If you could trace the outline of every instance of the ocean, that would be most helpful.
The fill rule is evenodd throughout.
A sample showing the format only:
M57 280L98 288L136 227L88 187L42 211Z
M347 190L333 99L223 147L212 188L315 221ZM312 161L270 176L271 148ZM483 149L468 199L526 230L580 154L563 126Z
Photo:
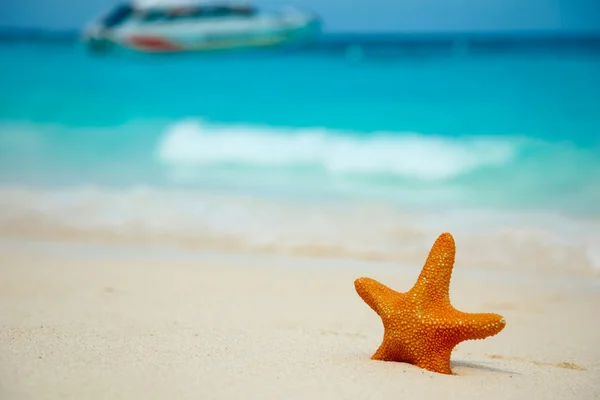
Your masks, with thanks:
M246 251L384 260L421 259L440 232L454 232L464 263L479 268L544 268L579 271L600 270L600 38L561 39L497 38L332 35L307 48L222 53L165 55L126 54L89 55L75 40L0 40L0 225L3 236L51 239L78 239L176 245L205 250Z

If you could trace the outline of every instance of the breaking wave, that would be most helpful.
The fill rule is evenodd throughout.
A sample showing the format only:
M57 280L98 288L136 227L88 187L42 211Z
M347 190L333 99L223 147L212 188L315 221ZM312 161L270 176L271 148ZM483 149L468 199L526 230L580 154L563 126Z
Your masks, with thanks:
M599 148L574 143L545 141L525 136L447 136L410 132L366 132L334 130L329 128L291 128L260 125L215 123L198 118L175 120L141 120L110 127L72 127L31 123L0 123L0 185L65 186L95 185L126 188L138 185L157 187L183 187L232 192L318 198L379 199L416 207L481 207L521 209L549 209L592 214L600 214L600 165Z
M411 132L374 132L369 134L354 132L333 131L325 128L294 129L241 125L222 125L208 123L202 120L189 119L180 121L167 128L158 145L157 152L161 162L174 167L238 166L249 168L280 168L320 170L331 175L386 175L418 180L435 181L451 179L474 171L482 167L502 166L512 161L519 153L521 139L509 138L475 137L457 138L429 135Z

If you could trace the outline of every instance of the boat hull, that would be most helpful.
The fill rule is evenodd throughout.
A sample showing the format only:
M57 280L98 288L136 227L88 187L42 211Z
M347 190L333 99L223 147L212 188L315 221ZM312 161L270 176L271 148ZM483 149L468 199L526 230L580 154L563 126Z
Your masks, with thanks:
M115 46L141 52L160 53L225 50L232 49L266 47L280 46L290 44L301 44L312 41L321 31L321 23L317 17L311 17L297 21L275 20L267 19L251 21L216 22L173 26L166 24L146 27L134 26L127 26L110 29L102 29L98 27L94 27L84 34L84 42L92 50L107 50Z
M272 32L262 34L242 35L201 35L196 36L192 35L182 36L159 35L150 33L134 34L118 38L115 42L121 46L133 50L145 52L177 52L223 50L244 48L265 47L269 47L295 43L303 43L313 37L313 32L302 30L296 30L292 31Z

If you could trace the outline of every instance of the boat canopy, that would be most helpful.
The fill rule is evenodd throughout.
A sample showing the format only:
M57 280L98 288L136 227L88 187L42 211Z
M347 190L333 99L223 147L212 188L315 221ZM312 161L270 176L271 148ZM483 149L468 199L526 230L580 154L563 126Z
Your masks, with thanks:
M136 10L155 9L168 9L191 8L196 8L213 6L217 6L235 8L248 8L250 4L246 1L221 1L215 0L211 1L203 0L205 1L195 0L132 0L132 5Z
M258 11L253 7L243 3L207 2L202 2L186 0L172 0L168 1L162 0L158 1L144 0L136 0L134 3L135 11L135 18L145 22L168 21L187 19L197 19L234 16L254 16ZM143 1L144 5L140 8L136 3L139 1Z
M118 5L107 14L102 20L102 25L107 28L114 27L131 18L145 22L171 21L175 20L194 19L235 16L252 16L257 13L257 9L243 2L234 3L220 2L203 2L188 0L135 0L130 3L122 3Z
M102 25L107 28L111 28L120 24L127 19L133 14L134 10L131 4L127 3L121 3L109 12L102 20Z

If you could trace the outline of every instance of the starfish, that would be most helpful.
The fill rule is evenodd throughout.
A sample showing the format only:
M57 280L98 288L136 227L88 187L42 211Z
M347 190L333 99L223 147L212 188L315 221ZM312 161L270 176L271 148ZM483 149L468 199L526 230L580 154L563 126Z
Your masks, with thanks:
M506 322L501 315L490 313L465 313L457 310L451 305L449 297L449 286L455 258L455 243L451 233L443 233L436 240L415 285L407 293L400 293L370 278L360 278L355 281L355 288L360 297L381 317L384 328L383 342L371 358L375 360L404 362L412 364L430 371L445 374L452 374L450 367L450 358L453 348L462 341L468 340L481 339L498 334L505 326Z

